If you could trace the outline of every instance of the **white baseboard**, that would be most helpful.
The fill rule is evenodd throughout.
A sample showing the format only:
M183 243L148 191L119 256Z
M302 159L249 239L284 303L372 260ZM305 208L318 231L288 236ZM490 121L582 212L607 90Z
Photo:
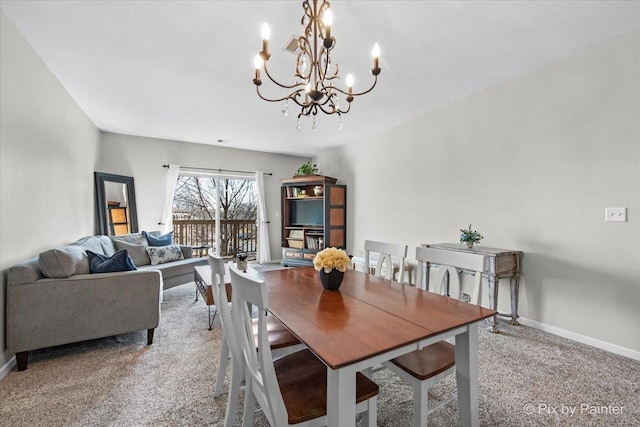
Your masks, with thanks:
M565 338L595 347L607 351L640 361L640 351L630 349L614 344L576 333L529 319L520 317L518 320L521 324L527 326L547 332Z
M1 368L0 369L0 379L4 378L13 368L17 364L15 356L14 356Z

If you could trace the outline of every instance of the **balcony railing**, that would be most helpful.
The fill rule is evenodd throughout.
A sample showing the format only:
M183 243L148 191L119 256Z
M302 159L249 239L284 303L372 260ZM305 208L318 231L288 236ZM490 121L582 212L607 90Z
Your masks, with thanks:
M221 237L220 241L221 257L234 256L238 253L244 252L254 257L257 249L257 231L256 220L220 220L220 231ZM204 246L215 248L216 239L215 236L215 220L193 220L173 219L174 240L177 244L186 245L195 247Z

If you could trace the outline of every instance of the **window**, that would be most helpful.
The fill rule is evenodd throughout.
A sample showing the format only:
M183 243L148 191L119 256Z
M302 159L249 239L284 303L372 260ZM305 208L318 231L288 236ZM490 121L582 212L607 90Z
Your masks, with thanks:
M177 181L173 205L173 217L174 237L176 242L183 245L212 247L221 256L234 256L238 253L243 252L255 257L258 236L256 225L258 207L255 181L253 178L235 177L213 174L181 174Z

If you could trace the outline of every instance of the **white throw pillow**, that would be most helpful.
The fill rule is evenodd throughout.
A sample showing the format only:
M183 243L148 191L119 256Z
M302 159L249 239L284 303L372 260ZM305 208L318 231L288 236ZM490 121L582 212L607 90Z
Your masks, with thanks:
M184 258L182 251L179 245L169 245L167 246L150 246L146 247L147 252L151 261L151 265L156 265L168 262L173 261L179 260Z

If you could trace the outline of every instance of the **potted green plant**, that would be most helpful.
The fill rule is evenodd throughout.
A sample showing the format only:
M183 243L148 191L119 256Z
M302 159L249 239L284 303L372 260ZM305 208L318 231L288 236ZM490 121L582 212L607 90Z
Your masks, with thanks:
M460 237L460 243L466 243L468 248L472 248L475 243L479 243L483 238L482 234L475 230L472 230L472 226L471 223L467 229L460 229L461 234Z
M299 167L294 176L320 175L318 174L320 174L316 164L312 164L308 161Z

